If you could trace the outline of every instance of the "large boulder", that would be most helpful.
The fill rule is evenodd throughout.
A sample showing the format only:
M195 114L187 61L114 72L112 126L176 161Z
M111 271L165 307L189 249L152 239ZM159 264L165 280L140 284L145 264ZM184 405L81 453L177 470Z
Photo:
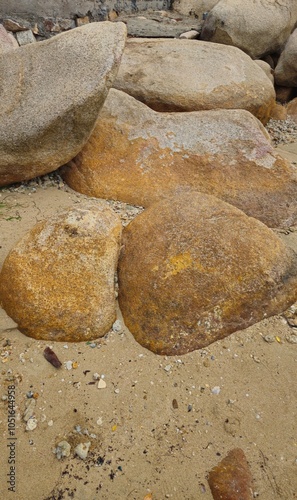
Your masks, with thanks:
M94 23L66 32L46 41L21 47L14 51L0 55L0 72L1 76L0 91L1 102L0 121L0 186L28 179L54 170L75 156L86 142L94 126L100 109L116 74L125 42L126 28L123 23Z
M64 169L63 178L74 189L90 196L118 200L147 207L156 201L183 186L190 186L206 193L212 194L238 207L248 214L259 219L271 227L288 226L297 223L297 180L295 172L288 162L277 155L271 145L269 137L263 126L252 114L244 110L217 110L186 113L157 113L132 97L118 90L111 89L102 109L91 137L82 150Z
M282 242L273 232L260 222L247 216L240 210L212 196L188 191L154 204L133 220L124 230L122 249L119 264L119 302L125 323L140 344L158 354L179 355L204 347L238 330L243 329L264 318L284 311L297 298L297 255Z
M264 123L268 120L270 113L275 101L275 93L273 85L259 66L240 50L234 47L200 41L169 39L128 39L125 48L118 74L112 86L131 95L157 111L192 111L222 108L231 109L247 109Z
M291 87L297 87L297 29L295 29L289 38L282 53L281 54L277 64L274 72L275 76L275 80L276 84L280 86Z
M203 27L201 35L201 39L213 42L236 46L251 56L253 59L260 58L267 54L277 52L282 49L297 21L297 4L296 0L253 0L252 2L244 0L220 0L213 8L208 15Z
M88 340L103 336L111 327L116 317L115 306L114 275L117 265L122 226L119 218L105 202L88 201L64 211L48 220L37 224L9 253L4 263L0 276L0 303L8 314L18 325L19 330L26 335L38 339L75 342Z

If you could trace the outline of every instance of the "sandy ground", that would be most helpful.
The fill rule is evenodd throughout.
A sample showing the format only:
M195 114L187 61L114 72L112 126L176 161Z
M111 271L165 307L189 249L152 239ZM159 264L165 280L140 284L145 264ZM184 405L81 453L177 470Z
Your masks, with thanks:
M297 388L296 383L297 345L288 341L295 332L281 316L273 317L211 345L206 349L178 357L157 356L138 345L127 329L110 333L93 344L81 343L47 343L28 338L15 329L10 319L0 309L0 359L1 381L0 402L1 466L0 497L4 500L52 500L73 498L79 500L143 500L150 492L152 500L172 499L177 500L212 500L207 481L207 473L233 447L243 448L249 462L254 480L254 497L263 500L292 500L297 497ZM0 266L12 247L35 223L80 200L82 196L53 186L23 193L2 191L0 198ZM28 432L23 418L30 391L35 395L37 427ZM53 452L58 442L64 439L73 445L70 456L59 460ZM60 369L55 368L44 359L43 350L49 344L63 363ZM92 442L86 461L74 455L73 448L77 443ZM8 427L8 394L15 399L16 426ZM297 232L280 236L297 251ZM103 376L107 388L100 389L92 376L96 373ZM67 361L75 362L70 371L65 365ZM9 491L15 478L16 491Z

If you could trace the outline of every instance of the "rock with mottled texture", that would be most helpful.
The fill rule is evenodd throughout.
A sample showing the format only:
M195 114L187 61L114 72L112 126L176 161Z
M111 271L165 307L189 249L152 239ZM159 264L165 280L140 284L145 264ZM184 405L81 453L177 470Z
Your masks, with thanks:
M220 463L211 470L209 474L208 481L214 500L253 500L253 481L250 469L245 455L242 449L238 448L235 448L228 453L226 457L222 459Z
M231 333L245 328L265 318L283 311L297 299L297 255L282 242L273 232L260 222L247 216L240 210L214 197L192 191L185 191L172 197L154 204L133 220L123 231L123 244L119 264L119 302L125 323L140 344L155 353L169 355L178 355L202 348Z
M296 0L254 0L251 2L244 0L220 0L213 8L208 15L203 27L201 34L201 39L213 42L236 46L248 54L254 59L260 58L268 54L278 52L282 49L297 21L297 4Z
M13 35L12 34L7 32L3 25L0 24L0 56L5 53L18 48L18 44ZM3 74L2 77L3 79Z
M158 39L128 39L125 48L118 74L113 86L131 95L157 111L192 111L222 108L229 109L247 109L264 123L268 120L270 113L275 101L275 93L272 83L257 64L253 62L251 58L235 47L200 41L182 40L174 39L170 40Z
M218 2L219 0L174 0L172 6L173 10L187 16L190 15L195 16L195 18L202 19L204 14L208 13Z
M0 276L0 301L2 306L18 325L19 330L26 335L38 339L75 342L88 340L103 336L111 327L115 320L114 274L117 264L121 233L121 221L105 202L89 201L64 211L48 220L37 224L9 253L4 263Z
M297 222L297 181L295 172L288 162L277 155L271 145L268 134L260 122L251 114L244 110L217 110L186 113L157 113L124 92L111 89L99 116L96 126L89 140L77 157L72 160L64 170L63 177L72 188L87 195L101 198L114 199L146 207L182 186L190 186L208 194L212 194L236 206L271 227L291 226Z
M0 119L0 186L28 179L54 170L75 156L83 146L89 137L116 73L125 42L126 29L123 23L98 22L60 34L47 41L26 45L8 53L0 54L0 73L2 78L0 89L1 102Z
M297 87L297 29L295 29L289 38L286 44L284 49L281 54L275 69L275 81L277 85L287 87Z

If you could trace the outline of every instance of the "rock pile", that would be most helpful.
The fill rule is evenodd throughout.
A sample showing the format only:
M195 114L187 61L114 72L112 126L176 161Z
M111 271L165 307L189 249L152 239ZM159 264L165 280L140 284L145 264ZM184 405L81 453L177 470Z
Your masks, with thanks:
M276 109L271 67L276 65L275 73L280 84L295 85L294 66L287 62L295 45L295 31L289 36L297 20L296 4L289 0L278 2L266 1L267 19L273 14L279 28L277 38L265 29L264 1L256 0L257 15L264 19L248 48L245 31L255 14L245 4L226 18L234 2L221 0L217 2L204 2L211 10L203 25L202 40L128 39L125 46L126 29L123 23L93 23L59 35L47 41L16 47L14 38L2 28L0 32L0 57L2 106L0 128L0 185L6 185L52 171L63 165L63 177L73 188L90 196L123 201L148 207L124 230L119 268L119 300L125 321L137 340L146 347L160 354L182 354L199 348L270 315L282 312L297 299L297 258L268 227L287 227L297 223L297 183L295 167L277 155L263 126ZM0 300L2 305L24 333L35 338L74 341L93 339L106 333L115 319L114 273L117 265L121 234L120 220L111 211L107 202L93 200L89 205L71 209L35 227L9 254L1 272ZM10 19L10 30L29 35L27 28ZM274 52L286 46L278 62ZM251 59L261 56L265 60L258 62Z

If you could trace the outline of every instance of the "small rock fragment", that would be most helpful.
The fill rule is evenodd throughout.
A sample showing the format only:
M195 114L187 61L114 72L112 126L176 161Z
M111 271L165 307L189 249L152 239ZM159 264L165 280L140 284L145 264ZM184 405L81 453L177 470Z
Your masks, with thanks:
M37 419L34 417L30 417L27 422L26 429L26 431L30 431L34 430L37 426Z
M218 395L221 391L221 388L218 386L216 386L211 389L212 394Z
M172 404L173 409L178 409L178 403L176 399L173 399Z
M85 460L88 454L91 443L92 442L88 442L84 443L79 443L74 450L75 454L80 458L83 460Z
M43 354L44 354L45 359L50 363L56 368L60 368L62 365L62 364L54 352L50 347L46 347Z
M292 344L297 344L297 335L295 334L287 334L286 337L287 342L291 343Z
M101 377L98 383L98 388L101 389L105 389L107 384L106 385L105 379L104 381Z
M112 330L117 333L121 332L122 330L122 322L120 320L116 320L113 324L112 326Z
M181 39L197 39L199 35L198 31L196 30L190 30L188 31L183 33L178 37Z
M68 457L70 456L71 446L65 439L57 444L57 446L55 449L55 453L57 457L59 460L64 457Z
M23 419L25 422L29 422L27 421L34 416L35 408L36 404L36 400L32 398L30 398L30 399L26 401L26 409L23 416Z
M214 500L251 500L253 497L252 482L252 478L248 463L244 453L240 448L235 448L229 452L227 456L216 466L209 473L208 481Z
M70 360L66 362L65 361L65 366L67 370L71 370L73 366L72 365L72 361Z

